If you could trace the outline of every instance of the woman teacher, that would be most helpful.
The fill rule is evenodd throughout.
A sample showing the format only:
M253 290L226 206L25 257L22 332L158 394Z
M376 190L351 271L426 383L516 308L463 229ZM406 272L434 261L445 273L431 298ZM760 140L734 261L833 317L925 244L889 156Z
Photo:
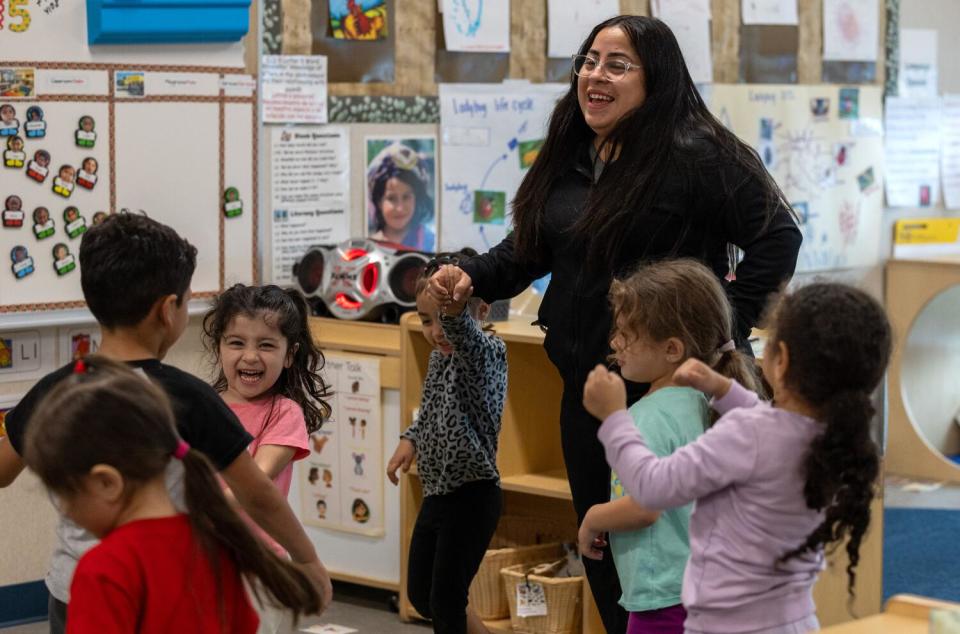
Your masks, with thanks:
M610 501L610 471L596 435L598 423L582 408L582 388L588 372L610 353L611 313L606 297L612 278L632 271L640 262L677 257L696 257L725 281L734 263L731 244L744 251L726 290L734 310L737 343L742 348L771 295L793 274L801 239L789 205L754 151L726 129L708 110L689 75L675 36L661 20L639 16L618 16L595 26L574 59L569 90L553 110L543 148L520 186L513 203L513 233L488 252L470 259L453 272L441 272L431 280L431 291L440 302L471 291L488 302L516 295L537 278L552 272L552 278L539 310L538 322L546 332L544 348L562 376L561 441L574 504L579 520L592 505ZM608 633L623 634L627 616L617 603L622 593L610 553L601 561L585 560L588 579ZM644 394L646 386L632 385L631 403Z

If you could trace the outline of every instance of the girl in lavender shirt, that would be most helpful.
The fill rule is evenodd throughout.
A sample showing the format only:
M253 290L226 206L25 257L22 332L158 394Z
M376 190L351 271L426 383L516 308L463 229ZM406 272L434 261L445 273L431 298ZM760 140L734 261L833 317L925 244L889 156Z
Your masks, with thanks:
M603 422L598 435L605 448L607 460L620 477L628 495L648 509L664 509L697 501L690 520L690 557L684 575L682 599L688 615L684 628L688 634L796 634L819 629L811 591L824 562L824 547L847 538L849 592L853 592L860 544L868 527L879 456L869 430L875 413L870 397L885 372L891 345L890 327L882 307L868 295L847 285L822 283L807 286L781 300L761 366L773 392L773 404L762 403L756 395L695 360L689 360L674 373L673 383L695 387L713 397L712 406L723 416L702 437L662 459L649 450L627 411L623 380L599 365L589 374L584 391L584 406Z

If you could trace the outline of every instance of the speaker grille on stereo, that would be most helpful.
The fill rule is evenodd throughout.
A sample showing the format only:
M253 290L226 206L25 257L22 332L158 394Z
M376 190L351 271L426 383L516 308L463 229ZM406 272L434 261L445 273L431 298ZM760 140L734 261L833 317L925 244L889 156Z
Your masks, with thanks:
M389 274L388 281L390 288L398 302L413 305L416 301L416 283L427 262L426 257L418 254L413 254L398 259L394 264Z
M307 253L300 262L296 270L297 280L302 290L305 295L312 295L317 292L323 280L323 276L325 265L325 261L323 252L319 250L314 250Z

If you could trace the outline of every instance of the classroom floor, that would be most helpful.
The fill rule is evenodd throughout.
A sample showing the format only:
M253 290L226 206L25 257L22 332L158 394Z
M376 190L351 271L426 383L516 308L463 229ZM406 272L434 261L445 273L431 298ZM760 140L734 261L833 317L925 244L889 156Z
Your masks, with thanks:
M341 626L344 630L330 629L331 634L347 634L354 631L360 634L428 634L432 631L428 624L422 623L405 624L400 621L397 615L390 607L391 592L374 590L348 584L335 583L334 587L335 601L321 617L305 619L294 629L290 630L290 634L301 632L326 632L320 629L311 627L323 624ZM0 628L2 634L47 634L48 626L46 621L32 624L8 628Z
M960 560L960 540L954 539L960 532L960 485L916 481L889 475L885 480L884 565L884 599L901 591L960 602L960 585L955 583L956 562ZM322 617L306 619L289 634L301 632L325 632L316 625L335 625L345 629L330 629L326 631L346 634L352 630L360 634L426 634L432 630L424 623L405 624L400 622L397 615L391 608L391 593L338 582L335 586L335 601ZM12 628L0 628L1 634L46 634L48 630L46 621Z
M906 592L943 600L960 601L960 584L956 583L956 562L960 560L960 542L955 538L960 532L960 485L919 481L889 475L885 481L883 580L883 592L884 600L895 594Z

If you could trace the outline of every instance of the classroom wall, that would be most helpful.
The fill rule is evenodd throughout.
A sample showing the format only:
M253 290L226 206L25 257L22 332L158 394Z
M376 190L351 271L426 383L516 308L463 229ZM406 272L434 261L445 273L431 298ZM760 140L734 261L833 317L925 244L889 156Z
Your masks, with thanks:
M950 353L960 351L960 332L957 328L956 311L945 306L960 306L959 298L952 293L938 297L941 309L920 315L915 322L913 330L906 335L908 343L902 359L901 384L888 386L892 390L901 390L912 420L922 422L922 433L931 444L946 454L960 453L960 427L953 421L959 405L957 386L958 355ZM902 0L900 10L900 28L935 29L938 34L938 77L940 93L960 93L960 66L956 62L960 37L960 3L955 0ZM896 220L915 217L960 217L960 210L946 210L941 200L935 208L886 208L884 212L884 231L881 237L881 253L888 258L892 248L893 226ZM884 261L869 270L851 272L854 276L861 275L866 287L882 296ZM891 305L896 303L897 297L889 297L885 300Z

